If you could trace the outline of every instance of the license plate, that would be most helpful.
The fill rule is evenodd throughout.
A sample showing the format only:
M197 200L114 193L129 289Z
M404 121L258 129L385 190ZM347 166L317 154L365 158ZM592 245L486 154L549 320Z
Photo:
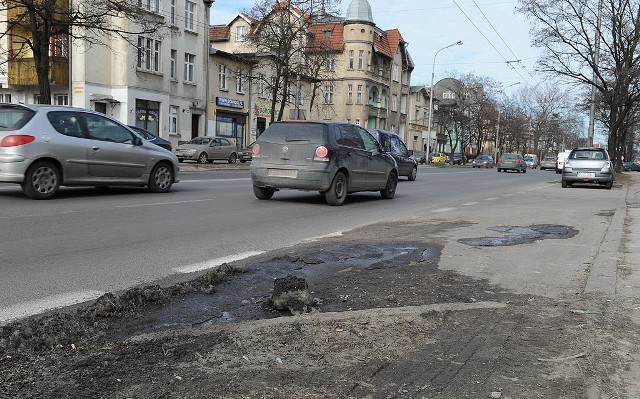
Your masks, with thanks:
M578 172L577 175L578 178L591 178L595 177L595 172Z
M268 176L273 177L295 178L297 178L297 174L298 172L297 170L289 169L269 169L268 172Z

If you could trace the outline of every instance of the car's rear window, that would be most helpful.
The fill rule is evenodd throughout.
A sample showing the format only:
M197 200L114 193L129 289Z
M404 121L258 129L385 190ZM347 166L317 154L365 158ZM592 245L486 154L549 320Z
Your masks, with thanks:
M607 158L605 152L601 150L592 150L575 150L570 154L569 159L575 159L596 160L603 160Z
M306 141L314 143L323 143L327 141L327 126L319 123L276 123L269 126L269 127L259 138L263 140L285 141Z
M514 159L518 158L518 155L516 154L503 154L502 157L504 159Z
M27 108L22 107L8 106L0 106L0 130L4 131L20 129L35 115L35 111Z

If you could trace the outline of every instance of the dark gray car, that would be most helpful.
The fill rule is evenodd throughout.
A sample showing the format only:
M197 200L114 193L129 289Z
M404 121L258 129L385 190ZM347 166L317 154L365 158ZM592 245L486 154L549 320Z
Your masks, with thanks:
M353 124L321 121L313 122L290 121L272 123L256 141L252 148L253 158L250 168L254 194L257 198L265 200L270 199L276 191L283 189L295 189L309 191L317 191L324 195L329 205L343 205L347 194L362 191L379 191L383 199L390 199L394 197L398 178L397 164L391 155L383 151L376 139L366 130Z
M604 185L607 189L611 189L614 181L614 170L607 151L603 148L596 148L587 147L583 148L576 148L571 151L565 160L562 172L562 187L565 188L570 186L575 183L592 183Z
M384 151L388 152L396 161L399 173L399 176L405 176L410 181L416 181L418 165L416 160L412 157L405 144L402 140L399 135L393 132L377 129L370 129L369 132L372 133L381 145Z
M498 172L510 170L513 170L517 172L521 172L526 173L527 169L527 165L522 155L514 153L505 153L498 158L497 167Z

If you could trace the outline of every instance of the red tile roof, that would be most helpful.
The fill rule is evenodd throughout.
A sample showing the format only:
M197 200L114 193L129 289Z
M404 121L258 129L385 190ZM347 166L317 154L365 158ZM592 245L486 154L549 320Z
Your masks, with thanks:
M344 25L340 22L330 22L326 23L322 23L314 24L309 27L310 39L310 47L318 49L319 48L337 51L341 51L344 45L343 40ZM325 32L330 32L327 38Z
M218 25L214 26L211 26L209 30L209 39L212 41L224 41L229 40L230 36L230 27L227 25Z

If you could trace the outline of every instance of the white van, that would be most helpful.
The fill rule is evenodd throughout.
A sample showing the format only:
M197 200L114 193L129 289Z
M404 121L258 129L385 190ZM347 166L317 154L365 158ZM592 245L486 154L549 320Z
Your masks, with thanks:
M556 166L555 170L556 174L561 174L564 166L565 161L571 151L569 150L564 150L566 151L559 152L556 158Z

